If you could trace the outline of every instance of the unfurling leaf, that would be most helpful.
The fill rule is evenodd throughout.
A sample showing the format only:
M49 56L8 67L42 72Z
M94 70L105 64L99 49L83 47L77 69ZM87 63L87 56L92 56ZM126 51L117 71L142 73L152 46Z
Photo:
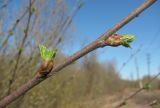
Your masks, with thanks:
M47 49L44 45L40 44L38 46L40 54L43 60L44 58L45 61L49 61L55 58L57 50L51 50Z
M122 36L122 41L123 39L122 44L123 46L131 48L130 44L129 43L133 42L135 40L135 36L128 34L125 34L120 36Z

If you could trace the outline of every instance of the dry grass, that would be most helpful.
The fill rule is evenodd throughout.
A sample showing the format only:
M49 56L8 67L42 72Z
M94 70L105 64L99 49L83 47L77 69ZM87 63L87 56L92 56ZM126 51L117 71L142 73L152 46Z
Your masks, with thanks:
M117 73L116 70L114 62L110 62L105 64L105 66L99 63L97 59L96 55L89 55L80 63L74 63L58 74L53 78L50 78L31 90L30 92L26 94L24 98L16 101L10 105L10 108L16 108L19 103L21 103L19 108L26 108L26 106L29 108L45 108L53 108L51 107L58 108L112 108L120 102L121 102L123 98L134 92L136 90L135 86L137 83L136 81L132 81L122 80ZM156 98L154 97L160 97L160 93L157 89L159 80L157 80L152 84L155 85L152 91L145 91L141 93L134 98L130 100L128 105L127 106L131 108L139 108L143 106ZM1 90L1 99L5 94L7 87L6 85L7 79L4 78L8 75L7 74L7 73L2 73L1 76L6 76L2 77L0 85L2 89ZM20 75L18 79L16 79L16 83L14 83L14 88L15 88L22 84L28 77L24 78L23 74L18 74ZM57 62L65 59L62 54L59 61L59 57L57 57ZM7 66L8 62L3 59ZM3 67L2 68L1 66L0 71L2 71ZM31 76L31 74L28 75Z

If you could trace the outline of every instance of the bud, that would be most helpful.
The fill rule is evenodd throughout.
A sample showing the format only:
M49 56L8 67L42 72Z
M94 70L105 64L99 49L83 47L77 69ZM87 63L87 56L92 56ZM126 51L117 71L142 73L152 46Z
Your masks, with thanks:
M53 60L55 58L56 52L57 50L52 51L52 50L47 49L46 47L40 44L38 45L39 49L40 55L42 59L42 63L40 69L38 71L38 75L39 73L40 77L46 77L51 71L54 65Z
M126 34L122 35L114 34L108 38L105 42L106 45L115 47L118 46L122 45L122 46L131 48L130 44L129 43L133 42L135 40L135 36Z
M121 45L122 41L122 37L121 36L117 34L114 34L108 38L105 42L107 45L115 47Z
M40 69L38 70L38 74L42 77L46 77L51 71L54 65L53 61L44 61L41 65Z

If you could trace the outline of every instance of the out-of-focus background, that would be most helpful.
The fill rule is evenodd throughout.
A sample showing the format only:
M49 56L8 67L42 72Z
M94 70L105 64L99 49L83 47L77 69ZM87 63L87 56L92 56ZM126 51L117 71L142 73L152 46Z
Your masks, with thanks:
M40 43L52 49L58 49L56 57L54 61L55 65L60 63L67 59L71 55L93 41L136 8L146 0L143 0L99 0L0 0L0 99L1 99L15 90L34 76L41 62L41 59L39 55L37 45ZM108 108L112 108L132 93L141 87L142 87L156 75L160 70L159 56L160 52L159 48L160 46L159 42L160 36L160 21L159 23L160 16L159 12L160 8L160 3L158 0L154 5L150 7L128 24L117 32L119 34L131 34L136 36L136 40L131 44L132 48L131 49L122 47L105 47L92 52L65 68L59 73L43 82L37 86L8 106L8 108ZM126 107L135 108L141 108L155 100L160 100L160 79L158 78L152 82L150 90L142 92L130 100ZM160 106L156 105L152 108L159 108Z

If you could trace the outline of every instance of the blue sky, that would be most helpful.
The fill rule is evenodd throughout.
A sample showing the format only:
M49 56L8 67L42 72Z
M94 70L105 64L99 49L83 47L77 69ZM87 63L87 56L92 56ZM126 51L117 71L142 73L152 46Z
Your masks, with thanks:
M111 47L107 47L96 50L97 52L98 58L100 62L104 64L104 66L107 61L114 61L116 64L117 71L118 69L119 71L122 66L137 49L142 45L141 51L133 57L121 71L121 74L123 78L125 78L129 79L131 74L132 73L136 79L135 58L136 58L139 65L140 76L146 75L147 73L147 65L146 54L150 52L151 58L151 70L152 74L156 74L158 71L159 66L160 68L160 61L159 63L160 57L160 49L159 51L160 43L160 11L160 0L156 0L158 1L146 10L140 15L118 31L117 33L122 34L132 34L138 37L136 39L132 44L132 49L125 48L120 46L115 48ZM79 50L89 43L93 41L119 21L126 16L146 0L84 0L84 4L83 6L74 18L73 20L73 24L76 30L72 35L72 43L69 45L65 45L64 49L62 49L63 51L66 55L70 55ZM15 10L10 10L9 13L13 13L16 9L18 9L22 1L20 0L16 0L19 2L12 2L17 4L15 5L11 5L11 7ZM71 10L77 0L66 0L69 5L70 10ZM10 18L14 17L13 15L12 17L8 17Z
M132 34L138 37L136 39L132 44L132 49L128 49L123 47L119 47L115 48L111 47L107 47L100 49L97 50L99 61L104 64L107 60L108 61L114 60L116 63L117 70L119 70L123 64L123 63L127 61L131 55L132 54L142 45L141 51L131 60L129 62L122 70L121 73L122 77L125 78L129 79L131 74L132 73L136 78L135 62L135 58L136 58L139 65L140 76L146 75L147 73L147 65L146 54L150 52L151 58L151 71L152 75L156 74L158 71L159 66L160 68L160 56L158 56L160 53L159 46L160 48L160 16L159 12L160 8L160 1L158 1L146 10L140 15L117 32L117 33L122 34ZM69 55L75 52L97 38L115 24L119 22L120 20L126 16L137 7L145 1L146 0L84 0L84 5L79 12L78 12L73 21L76 28L76 33L74 34L76 38L79 38L79 40L84 40L72 44L75 44L64 52ZM76 0L67 0L71 8L74 5Z

